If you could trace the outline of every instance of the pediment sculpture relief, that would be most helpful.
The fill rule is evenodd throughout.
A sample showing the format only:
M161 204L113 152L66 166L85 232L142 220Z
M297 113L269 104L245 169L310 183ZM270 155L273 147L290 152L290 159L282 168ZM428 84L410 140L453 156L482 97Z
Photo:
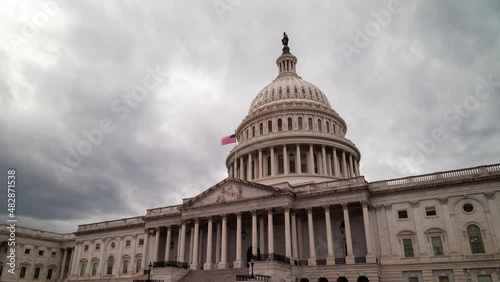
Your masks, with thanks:
M242 198L242 189L240 185L235 186L234 184L229 187L223 187L218 197L216 202L219 203L238 200Z

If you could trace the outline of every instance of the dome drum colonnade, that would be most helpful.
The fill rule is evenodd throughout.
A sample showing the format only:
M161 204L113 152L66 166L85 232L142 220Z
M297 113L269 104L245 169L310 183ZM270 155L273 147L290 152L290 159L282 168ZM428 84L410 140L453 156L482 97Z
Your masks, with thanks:
M322 182L330 179L349 178L359 176L359 168L360 152L352 142L344 137L347 127L345 122L331 107L326 96L315 86L299 77L296 72L297 57L289 53L289 47L283 47L283 53L276 61L279 70L278 77L271 83L258 93L251 106L248 114L236 131L236 135L239 143L230 153L226 160L229 177L241 179L269 185L281 182L297 183L309 181Z
M365 230L366 250L354 250L351 232L350 215L349 209L356 208L356 203L343 203L318 207L294 208L290 205L278 207L246 211L238 211L217 216L208 216L182 220L180 225L166 225L165 251L161 262L160 234L163 227L145 228L145 245L154 244L152 258L156 267L161 267L165 264L173 264L178 267L188 267L196 270L202 268L206 270L214 269L239 268L246 267L247 260L242 257L242 242L245 238L242 233L244 229L251 229L250 237L251 241L250 246L253 257L265 260L277 260L294 265L307 265L312 266L320 264L332 265L371 262L374 252L373 234L368 210L369 202L361 201L361 206L363 222ZM345 250L340 254L334 253L334 243L335 233L332 223L336 223L331 216L331 209L340 205L342 210L342 222L345 232ZM327 241L327 257L317 257L317 239ZM315 232L318 224L325 224L326 238L319 239ZM171 251L170 247L172 242L176 236L177 250ZM280 241L285 243L283 250L275 245ZM235 252L231 257L235 260L230 262L229 253L230 249ZM363 256L354 258L355 253L363 252ZM234 238L235 246L228 246ZM282 232L274 232L278 228L283 228ZM320 215L324 220L314 220ZM143 260L143 270L147 260ZM285 238L276 237L278 233ZM247 220L251 214L251 221ZM189 241L187 232L189 228Z

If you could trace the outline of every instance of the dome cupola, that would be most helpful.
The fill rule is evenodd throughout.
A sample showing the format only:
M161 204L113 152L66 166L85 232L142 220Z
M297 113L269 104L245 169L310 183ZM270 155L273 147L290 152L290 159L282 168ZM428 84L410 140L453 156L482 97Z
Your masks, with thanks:
M297 74L296 68L298 59L290 51L288 44L288 36L284 32L282 54L277 58L278 76L258 93L251 104L248 114L238 127L236 132L238 144L230 153L226 160L229 176L232 177L269 185L285 182L292 184L329 181L333 179L348 178L359 176L359 168L360 152L352 142L344 137L348 126L331 106L325 94L317 87L311 83L304 80Z

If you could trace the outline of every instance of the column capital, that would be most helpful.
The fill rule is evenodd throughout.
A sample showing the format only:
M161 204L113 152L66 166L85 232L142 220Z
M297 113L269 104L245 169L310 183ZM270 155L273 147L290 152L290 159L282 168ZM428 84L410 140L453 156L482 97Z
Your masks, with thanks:
M361 201L361 204L363 208L368 208L369 206L369 202L367 201Z
M257 210L254 209L250 211L252 215L256 215L257 214Z
M213 216L206 216L205 219L210 222L214 221L213 220Z
M495 192L493 191L489 192L486 192L484 193L487 199L494 199L495 197Z
M268 213L272 213L273 212L273 208L272 207L270 208L266 208L266 210Z
M284 211L288 211L289 212L291 208L291 205L286 205L282 206L282 208Z
M440 197L442 198L438 198L441 204L447 204L448 200L448 197Z
M342 204L341 202L341 205L343 209L347 209L348 207L348 203L347 202L343 202Z
M411 206L414 208L418 207L419 205L419 201L418 200L416 201L410 201Z
M235 214L237 217L241 217L242 212L240 211L236 211Z
M383 205L373 205L373 208L378 211L382 209L383 207Z
M181 219L181 225L187 225L189 222L189 220L185 219Z
M392 209L392 204L384 204L380 206L383 206L386 211L388 211Z
M194 223L199 223L200 219L197 217L198 218L194 218Z
M324 205L323 208L325 211L326 213L326 211L330 211L330 205Z
M219 215L221 216L219 217L223 218L227 218L227 215L224 213Z
M311 213L312 213L312 207L307 207L305 208L308 214Z

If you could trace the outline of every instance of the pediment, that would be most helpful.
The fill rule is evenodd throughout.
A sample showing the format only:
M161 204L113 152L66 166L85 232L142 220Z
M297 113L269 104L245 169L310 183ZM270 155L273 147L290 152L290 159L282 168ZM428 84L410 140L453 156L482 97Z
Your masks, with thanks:
M289 191L269 186L237 179L227 178L196 196L182 205L181 209L193 208L223 204L228 204L236 202L269 197L276 195L280 195L289 193Z

